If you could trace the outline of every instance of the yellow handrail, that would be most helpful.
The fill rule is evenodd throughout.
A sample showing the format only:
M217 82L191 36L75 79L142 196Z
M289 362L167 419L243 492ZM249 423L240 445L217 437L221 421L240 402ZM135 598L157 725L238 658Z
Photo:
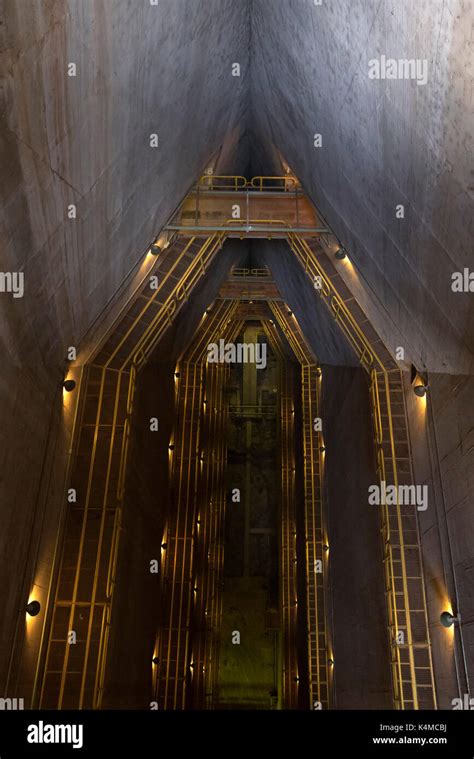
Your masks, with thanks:
M284 182L284 192L295 190L298 185L296 179L290 176L257 176L248 181L249 186L253 188L257 188L261 193L264 189L272 191L278 190L282 187L272 185L271 182Z
M298 187L298 182L294 177L288 176L256 176L248 180L244 177L240 175L204 175L200 177L197 186L198 190L205 189L213 191L216 190L231 190L236 192L246 190L256 190L260 192L267 191L277 191L290 192L295 191Z
M198 189L204 188L212 190L232 190L236 191L245 189L247 186L247 180L245 177L237 175L203 175L199 180L198 185ZM215 186L215 182L216 180L224 182L222 184Z

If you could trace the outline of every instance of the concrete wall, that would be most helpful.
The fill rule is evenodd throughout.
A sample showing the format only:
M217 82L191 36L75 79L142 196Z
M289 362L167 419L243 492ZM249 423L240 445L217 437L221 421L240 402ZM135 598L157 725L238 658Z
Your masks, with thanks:
M251 245L252 255L259 264L268 266L278 287L288 306L294 313L306 338L314 353L322 363L358 366L358 359L324 304L319 297L286 241L280 240L263 241L252 241Z
M474 432L474 414L472 401L474 386L472 378L446 375L431 375L428 402L415 397L407 382L407 401L416 483L428 486L428 510L419 513L419 517L435 675L440 708L452 709L452 699L462 697L472 689L474 674L474 601L472 592L474 577ZM461 614L461 625L449 630L441 626L439 616L445 610Z
M0 162L2 166L0 225L1 271L24 273L24 298L13 298L12 293L0 293L0 341L2 361L0 388L1 448L0 579L3 590L4 612L0 621L0 691L4 684L19 608L26 604L39 535L33 526L43 513L38 507L40 492L49 487L61 490L65 469L43 470L52 412L59 414L62 404L60 388L68 345L78 347L109 304L129 272L138 267L149 245L199 174L212 162L216 171L245 170L248 55L248 20L246 3L229 0L208 0L205 15L193 0L161 0L158 6L121 0L105 3L88 0L73 3L5 0L0 34L4 66L5 101L0 132ZM44 520L57 519L58 502L50 498ZM231 77L232 62L241 62L242 77ZM150 148L150 133L159 133L159 148ZM76 77L68 77L68 63L76 63ZM68 218L68 205L76 205L76 219ZM63 453L67 454L67 439L62 438Z
M149 365L139 375L135 396L130 453L128 462L119 559L112 617L103 704L103 708L149 708L152 697L152 661L160 612L161 586L161 544L169 507L168 490L169 451L168 446L174 422L174 364L161 366ZM159 418L159 431L150 431L150 417ZM150 573L150 563L153 559L159 561L159 573Z
M380 542L380 516L376 507L367 505L368 486L377 481L371 424L367 376L362 369L323 366L321 412L326 450L324 491L326 495L329 542L329 600L332 611L335 707L341 709L393 709L387 624L386 605L384 594L382 554Z
M407 360L437 372L472 373L474 340L472 295L451 292L451 274L467 266L474 270L473 231L471 86L472 58L470 51L474 6L465 0L398 0L395 4L374 0L324 0L318 7L310 0L252 0L252 166L281 173L278 148L347 250L363 284L369 318L390 347L405 346ZM381 56L428 60L428 80L425 86L409 80L375 80L368 77L368 60ZM395 205L405 204L405 219L395 219ZM314 148L314 134L322 134L322 148Z
M49 378L50 368L63 362L67 345L77 345L193 183L222 145L222 162L212 162L217 170L243 169L247 97L248 20L246 3L223 0L206 2L206 15L194 0L161 0L158 6L117 0L112 3L15 2L7 0L5 7L6 116L2 131L2 266L9 271L25 272L25 298L16 300L2 294L2 333L13 360L34 366ZM231 66L234 61L242 63L241 77L232 77ZM68 205L76 204L77 219L68 218ZM150 134L158 133L159 147L150 147ZM76 76L67 76L70 62L77 64Z

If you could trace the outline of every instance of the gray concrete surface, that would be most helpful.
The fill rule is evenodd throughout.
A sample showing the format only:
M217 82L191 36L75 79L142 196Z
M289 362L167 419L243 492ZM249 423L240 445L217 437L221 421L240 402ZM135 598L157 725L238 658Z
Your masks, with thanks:
M329 597L334 657L334 707L340 709L392 709L390 660L382 570L382 554L380 542L380 516L376 508L367 505L367 488L377 480L369 408L369 394L366 373L360 368L323 366L321 412L326 450L325 461L325 489L329 545Z
M361 282L356 295L389 348L404 346L408 361L434 372L431 400L437 448L427 440L419 410L410 406L417 481L433 482L438 494L437 510L421 516L421 525L437 680L446 707L451 693L462 687L463 655L472 674L474 667L472 568L472 375L474 340L472 294L451 292L451 273L474 265L472 246L472 4L466 0L326 0L320 7L308 0L160 0L158 7L126 0L82 1L5 0L0 35L4 89L0 134L0 241L2 270L25 273L25 296L19 300L0 292L0 469L0 585L4 589L0 636L0 685L5 682L12 640L31 583L39 539L43 538L45 562L39 583L44 590L53 549L53 528L61 507L67 434L47 438L52 422L64 413L60 388L67 346L80 345L111 303L127 275L141 261L148 246L201 171L212 165L216 173L281 173L280 154L287 161L349 252ZM328 364L352 365L355 360L323 310L319 310L290 255L262 242L265 257L317 354ZM428 82L420 87L413 81L372 81L367 76L368 59L381 55L428 60ZM457 677L451 651L439 626L439 608L444 591L457 595L463 621L464 655L460 647ZM211 298L233 256L214 267L196 298L197 311ZM184 347L193 330L193 318L171 335ZM350 448L350 432L338 420L340 437ZM405 204L405 220L395 219L394 206ZM149 148L150 133L159 133L159 148ZM323 148L313 148L314 133L322 133ZM241 77L230 75L233 62L241 63ZM75 204L77 219L68 218L68 205ZM76 77L68 76L68 64L76 63Z
M465 0L398 0L394 3L377 0L332 0L317 6L310 0L252 0L252 158L255 169L282 171L278 153L286 160L350 254L366 285L370 318L388 345L397 329L408 358L418 366L441 372L464 373L473 370L474 324L472 294L451 292L451 273L474 267L473 240L472 37L474 6ZM411 80L373 80L368 77L368 61L382 55L398 59L427 59L428 81L422 86ZM405 220L395 218L395 205L405 204ZM313 135L322 134L322 148L314 148Z

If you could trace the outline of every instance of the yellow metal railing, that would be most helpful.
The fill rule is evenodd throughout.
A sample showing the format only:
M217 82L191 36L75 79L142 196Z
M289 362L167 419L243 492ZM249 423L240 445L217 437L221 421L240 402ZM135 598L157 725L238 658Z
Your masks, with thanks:
M198 190L226 190L241 191L247 189L247 180L245 177L236 175L232 176L222 175L204 175L199 179L198 186Z
M197 186L199 191L205 190L216 191L233 191L237 192L246 190L262 192L266 191L275 192L294 192L298 189L299 185L298 181L293 177L289 176L257 176L250 179L237 175L203 175L199 180Z
M290 176L257 176L248 181L248 186L252 189L256 189L260 192L265 191L277 191L292 192L298 190L298 183L296 179Z
M397 708L436 708L436 699L419 536L416 514L403 513L397 494L395 507L384 506L381 511L384 558L385 584L392 659L392 672L395 704ZM411 461L408 451L403 457L406 437L406 411L400 371L384 348L376 350L359 325L347 305L340 297L333 282L327 275L308 243L291 233L288 238L291 247L313 284L317 277L322 286L317 291L339 325L371 379L371 397L379 478L381 483L393 484L398 494L399 468L402 462L412 478ZM394 392L402 409L400 416L404 422L398 425L396 435L392 413ZM398 644L400 633L406 634L406 643ZM406 541L405 534L410 535L410 543ZM416 641L413 630L418 629ZM420 637L420 625L424 633Z
M273 314L302 368L302 399L304 466L304 485L306 537L306 576L309 690L311 708L329 708L331 700L332 671L329 662L332 658L332 650L329 633L326 597L327 557L324 546L328 542L323 497L324 455L322 451L323 442L322 433L314 429L314 420L319 417L320 372L316 359L307 343L295 317L286 305L271 300L269 304Z
M231 274L234 277L250 277L267 278L271 275L268 268L245 268L233 267Z
M175 253L169 248L165 257L171 255L172 264L159 280L159 288L150 295L148 276L144 286L146 295L142 300L135 299L125 310L146 301L123 333L114 330L122 322L119 316L101 346L107 346L112 338L111 350L98 349L87 369L81 399L81 419L75 434L79 443L92 434L87 470L81 473L78 506L72 505L65 531L66 550L62 550L52 613L52 625L47 644L45 668L40 685L39 705L50 708L101 708L121 530L121 515L124 493L129 434L137 371L144 363L169 324L177 314L221 244L222 235L214 235L198 244L193 237ZM70 630L76 631L81 644L82 658L70 658L74 646L68 645L67 635ZM184 263L186 267L177 282L173 272ZM153 306L155 315L151 320L144 317ZM197 247L199 253L191 258L186 254ZM169 293L160 304L164 291Z

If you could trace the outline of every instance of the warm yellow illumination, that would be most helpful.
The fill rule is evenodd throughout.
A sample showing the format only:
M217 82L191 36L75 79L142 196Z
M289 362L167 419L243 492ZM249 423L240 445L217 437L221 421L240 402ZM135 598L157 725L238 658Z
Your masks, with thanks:
M417 399L419 405L423 411L426 411L427 405L427 394L425 394L425 395Z
M346 256L341 262L345 269L352 274L354 274L355 270L353 265L346 253Z
M66 390L65 386L62 391L63 399L63 409L68 412L74 409L76 405L79 394L79 383L80 369L71 367L64 379L64 382L71 380L76 382L75 388L71 391Z
M32 616L26 612L26 606L25 609L26 633L28 637L32 634L34 628L37 621L42 615L40 614ZM29 595L27 604L28 604L34 601L38 601L41 602L40 594L36 588L36 585L34 585L31 590Z

